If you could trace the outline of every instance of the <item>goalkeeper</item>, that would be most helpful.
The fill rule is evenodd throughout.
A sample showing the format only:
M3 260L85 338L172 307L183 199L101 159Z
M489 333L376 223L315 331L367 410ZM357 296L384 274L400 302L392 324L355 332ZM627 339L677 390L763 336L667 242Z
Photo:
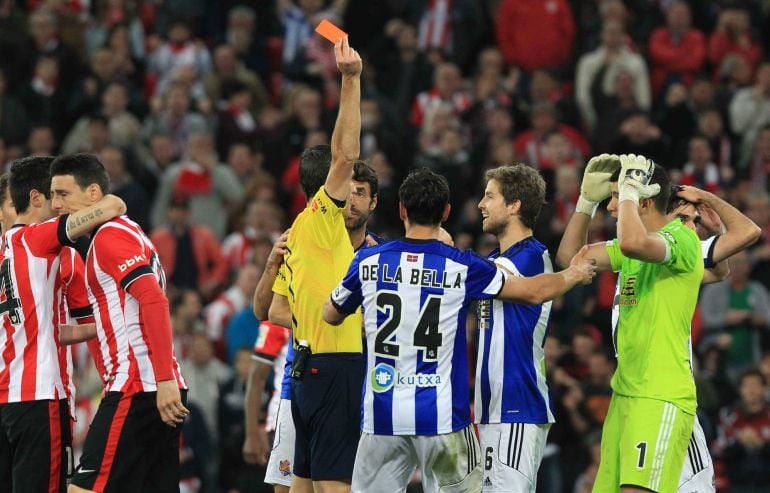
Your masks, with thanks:
M670 221L666 213L670 192L670 184L664 169L642 156L624 155L593 158L586 169L576 213L592 217L602 200L611 197L607 209L618 216L617 239L605 243L590 245L587 257L595 259L599 270L620 272L619 318L613 341L618 360L617 370L612 380L613 395L603 430L601 448L601 461L593 490L599 492L612 491L631 492L642 491L675 492L693 428L696 405L695 387L691 371L689 346L690 326L704 269L699 237L678 219Z

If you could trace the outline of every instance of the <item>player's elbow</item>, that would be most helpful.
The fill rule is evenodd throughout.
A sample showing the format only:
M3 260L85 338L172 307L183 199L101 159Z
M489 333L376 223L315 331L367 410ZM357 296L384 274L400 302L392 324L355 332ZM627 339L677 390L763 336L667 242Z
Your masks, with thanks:
M750 246L760 239L762 232L761 228L756 224L752 222L751 226L747 232L747 236L746 247Z
M104 197L107 212L115 217L121 216L126 213L127 207L124 201L120 198L111 194Z
M644 246L643 242L638 241L636 237L628 236L618 240L618 246L625 257L637 258L644 250Z

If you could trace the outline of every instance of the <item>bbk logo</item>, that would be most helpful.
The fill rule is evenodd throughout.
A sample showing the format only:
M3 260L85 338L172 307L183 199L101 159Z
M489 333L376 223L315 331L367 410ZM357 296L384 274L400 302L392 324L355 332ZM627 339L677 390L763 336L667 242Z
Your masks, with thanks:
M133 266L142 261L146 261L146 257L143 253L142 255L136 255L132 258L126 259L123 263L119 264L118 269L119 267L120 272L125 272L129 268Z

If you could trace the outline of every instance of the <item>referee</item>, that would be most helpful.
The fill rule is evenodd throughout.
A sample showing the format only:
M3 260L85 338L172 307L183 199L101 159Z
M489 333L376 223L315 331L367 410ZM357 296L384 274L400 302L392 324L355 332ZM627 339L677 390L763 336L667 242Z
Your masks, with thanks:
M325 300L344 275L354 253L345 224L344 212L349 199L354 163L358 158L360 149L360 76L362 68L361 58L345 38L334 46L337 65L342 74L339 111L330 146L317 146L304 150L300 162L301 185L307 197L312 198L307 207L294 221L287 241L283 272L286 278L287 296L275 296L270 311L270 319L276 323L291 320L295 353L291 384L292 413L296 431L292 492L349 492L360 431L361 392L364 372L362 358L361 315L350 317L345 324L335 327L322 321L322 311Z

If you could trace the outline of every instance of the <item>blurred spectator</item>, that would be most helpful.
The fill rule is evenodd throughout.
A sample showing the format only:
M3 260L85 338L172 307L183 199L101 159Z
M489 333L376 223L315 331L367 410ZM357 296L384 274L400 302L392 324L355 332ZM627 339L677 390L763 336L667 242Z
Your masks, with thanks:
M706 40L704 34L699 30L692 27L690 8L686 2L678 0L670 4L666 16L666 26L655 29L651 36L648 49L651 62L651 83L654 94L660 94L667 83L676 82L684 83L687 87L692 83L696 74L702 67L706 58Z
M760 339L763 332L770 328L770 295L765 287L757 281L750 280L751 267L749 257L745 251L741 251L730 258L730 276L727 281L703 287L700 305L703 317L704 343L725 333L730 335L731 339L727 353L727 367L729 374L733 376L758 363L761 353Z
M172 198L180 195L189 198L191 223L207 226L219 240L224 237L227 224L221 219L227 216L227 207L243 198L243 185L228 166L219 162L215 151L212 137L206 133L194 133L189 138L186 158L166 170L159 188L152 213L152 224L157 227L166 220L166 209Z
M50 126L40 125L36 125L31 128L27 142L27 148L25 152L26 155L35 156L51 156L55 154L56 145L56 141L53 130Z
M759 241L752 246L749 251L753 264L751 277L764 285L766 289L770 290L770 193L763 191L759 191L751 194L748 199L747 210L746 214L751 219L761 228L762 234Z
M227 79L235 79L247 87L251 95L250 109L256 114L268 104L268 94L261 78L253 71L249 69L237 58L235 50L231 45L223 44L214 49L213 71L204 79L204 88L206 97L220 108L227 106L227 98L222 93L222 82Z
M233 6L227 14L227 25L225 31L221 37L221 41L233 47L237 57L247 68L260 74L264 82L268 83L269 70L280 68L281 56L278 52L274 57L268 45L269 41L259 34L260 30L257 21L257 13L251 6L240 4L242 2L235 1ZM272 8L272 4L264 4L271 12ZM221 6L225 2L219 2ZM280 48L280 44L276 47Z
M75 81L81 74L81 63L75 50L64 42L60 37L58 21L54 11L45 6L39 8L28 17L28 25L31 41L23 46L24 56L20 61L27 64L36 64L41 57L52 57L56 62L57 67L66 69L57 74L57 86L65 92L71 90ZM26 75L33 73L32 65L27 65Z
M259 131L256 119L251 109L252 103L252 93L246 84L237 79L224 79L221 84L221 94L225 104L218 112L217 140L217 150L220 156L227 156L230 147L235 143L252 143L258 140Z
M733 131L742 138L741 154L744 161L749 159L750 154L756 141L759 130L770 123L770 63L762 63L757 72L755 85L740 90L736 93L729 106L730 118Z
M413 0L408 2L409 8L408 17L411 22L418 27L418 45L421 52L429 58L450 61L462 68L468 68L474 58L474 52L483 29L481 21L478 2L471 0Z
M364 159L368 158L376 152L381 151L385 153L391 160L397 160L403 154L402 145L395 133L384 124L383 119L378 101L370 97L362 97L361 102L361 150L360 157Z
M230 268L234 272L251 262L255 251L254 246L265 239L270 239L280 234L281 230L281 211L272 203L257 199L249 201L240 220L240 227L228 235L222 243L222 252Z
M259 333L259 321L256 319L253 308L249 305L238 312L231 318L225 329L226 350L227 362L233 362L236 354L240 349L253 349L254 344Z
M544 206L536 230L536 237L543 241L550 251L556 251L567 224L574 210L576 202L580 192L580 182L577 169L573 167L564 166L555 168L555 174L550 181L551 191L551 195Z
M590 457L591 461L576 480L574 487L571 491L574 493L591 493L599 466L601 451L601 434L599 430L586 436L585 440L587 447L590 452Z
M83 76L76 83L68 98L67 108L70 113L74 115L96 111L100 105L100 97L108 84L118 79L117 70L117 62L114 51L106 47L98 48L89 58L89 68Z
M178 359L182 360L188 357L194 334L201 334L205 333L205 327L202 320L202 309L203 307L200 296L196 290L184 288L169 290L169 301L172 327L174 338L173 342L176 355Z
M703 137L696 135L690 139L689 146L689 159L682 169L682 175L681 184L686 185L693 186L716 194L720 187L720 171L717 165L713 162L711 154L711 149L707 140Z
M553 72L545 69L539 69L532 72L529 88L530 103L533 105L545 102L554 104L563 122L576 128L580 126L580 117L575 103L562 82Z
M218 443L217 408L220 386L230 379L233 371L226 365L214 357L213 345L204 334L194 334L188 358L181 361L181 368L189 387L187 399L200 407L213 443Z
M143 230L149 231L149 213L151 203L146 191L143 187L134 181L126 169L125 156L121 148L109 144L100 151L99 158L108 174L110 182L110 192L119 197L127 204L127 215L141 226Z
M710 108L705 110L698 114L697 121L697 130L700 135L707 139L709 143L714 161L720 169L724 180L729 183L733 178L738 158L735 147L730 137L727 135L722 116L720 112L714 108Z
M659 162L664 156L664 151L665 147L661 130L650 119L649 115L645 112L641 111L637 111L632 113L621 122L618 135L611 147L611 152L618 154L626 153L633 154L640 154ZM667 161L662 164L667 166L671 166Z
M586 413L590 418L594 425L595 429L600 428L604 421L608 412L612 390L610 383L615 370L616 364L614 360L608 353L601 349L592 352L588 360L588 378L582 382L582 390L585 400L583 405Z
M376 83L378 90L388 97L395 107L398 116L404 121L408 118L412 103L419 92L429 91L432 80L432 68L418 48L417 28L409 24L390 22L386 28L385 35L394 38L392 42L395 46L391 49L383 49L381 56L371 61L377 69L376 78Z
M566 137L569 142L569 153L577 162L582 161L590 155L590 149L588 143L581 133L574 128L560 123L556 110L552 103L538 103L531 108L531 128L517 136L514 143L517 158L522 160L535 167L543 169L549 169L550 164L544 155L546 137L555 132L560 133Z
M246 386L251 364L253 350L246 348L241 348L236 354L232 362L233 372L231 378L221 384L219 391L218 408L218 422L220 441L220 461L221 466L219 471L220 485L223 491L250 491L254 485L248 469L243 459L242 449L245 438L244 417Z
M251 305L252 299L261 273L259 268L252 263L248 263L236 271L235 283L204 308L204 315L207 336L213 342L217 356L224 360L225 356L225 329L234 314Z
M128 99L128 87L121 82L111 82L106 86L101 98L101 107L99 113L108 119L109 125L109 142L120 147L131 150L141 156L145 155L141 138L141 125L139 121L134 115L127 111ZM92 144L88 142L88 125L91 117L81 117L64 139L62 146L62 153L68 154L90 149Z
M109 46L114 49L120 47L121 54L116 53L122 64L127 59L143 60L145 56L145 32L143 24L137 15L137 4L123 0L113 0L104 2L96 2L95 7L96 13L91 19L85 34L86 52L89 57L100 48L104 46Z
M33 124L50 126L54 131L57 137L61 137L62 133L65 129L64 112L65 95L60 84L60 70L59 63L55 57L44 55L36 60L33 77L22 88L19 93L19 98Z
M8 147L19 147L23 145L27 138L30 126L29 118L25 109L21 101L7 93L7 81L4 70L0 67L0 136Z
M649 79L646 63L640 55L631 51L627 43L627 35L624 28L619 22L609 21L602 26L602 43L599 48L580 57L577 64L575 86L576 100L585 124L589 129L593 129L598 122L591 90L593 82L599 73L603 71L602 83L601 87L604 94L613 95L615 88L615 82L618 72L623 71L630 75L633 82L633 91L637 106L647 111L651 106L651 99Z
M761 373L755 370L750 370L741 375L739 382L740 401L732 408L726 408L721 412L717 440L713 447L714 455L725 465L725 472L729 480L729 492L734 493L747 493L765 490L770 481L770 470L767 466L770 461L770 408L764 398L765 381Z
M171 84L163 98L154 98L152 114L148 116L144 123L143 131L146 138L151 139L156 133L165 133L172 136L174 143L174 155L182 155L186 147L188 138L192 133L208 131L209 125L203 116L190 110L190 98L188 84L181 82L176 82Z
M680 169L688 159L689 141L696 128L696 117L692 110L688 91L684 84L678 83L669 84L666 88L665 99L656 118L661 130L668 138L666 143L667 151L667 170Z
M325 2L321 0L299 0L295 2L288 0L281 0L277 2L279 16L284 28L283 63L287 66L295 63L306 45L313 35L315 26L324 18L335 18L337 23L341 24L340 20L347 0L332 2L329 10L324 10Z
M496 18L497 43L504 55L507 63L528 71L540 68L558 69L566 65L572 55L573 44L576 28L569 3L564 0L552 0L545 2L538 0L501 0Z
M714 67L720 67L729 55L736 55L747 63L750 75L754 73L762 57L762 49L760 44L751 32L751 26L749 12L739 2L728 3L719 11L717 25L708 42L708 57Z
M770 179L767 177L770 176L770 124L766 124L765 126L759 129L753 153L748 161L743 168L745 176L751 181L753 188L761 190L770 191Z
M180 493L197 493L203 491L208 487L210 463L210 459L214 452L211 442L212 438L211 432L206 423L203 411L195 402L187 402L186 407L190 410L190 414L185 420L182 426L182 433L180 447Z
M203 80L213 69L211 57L203 41L193 39L193 34L189 25L185 21L177 20L169 26L167 42L163 43L150 55L148 69L158 78L156 93L161 96L165 95L173 80L180 78L189 84L191 93L196 99L204 96Z
M312 131L321 130L325 131L328 127L324 114L321 94L316 90L307 86L297 84L293 86L287 97L288 116L283 134L284 152L291 153L284 158L291 156L299 156L304 148L307 134Z
M418 94L414 102L410 119L411 124L415 127L421 127L427 114L437 106L445 104L451 108L454 114L458 116L469 109L472 103L471 99L462 89L463 80L460 71L457 66L451 63L442 63L436 67L434 75L434 87L428 91Z
M178 288L197 289L205 299L209 299L226 280L228 269L227 263L221 253L221 248L217 239L206 226L190 224L189 200L183 196L176 196L169 205L165 224L154 229L150 237L157 250L169 283Z

